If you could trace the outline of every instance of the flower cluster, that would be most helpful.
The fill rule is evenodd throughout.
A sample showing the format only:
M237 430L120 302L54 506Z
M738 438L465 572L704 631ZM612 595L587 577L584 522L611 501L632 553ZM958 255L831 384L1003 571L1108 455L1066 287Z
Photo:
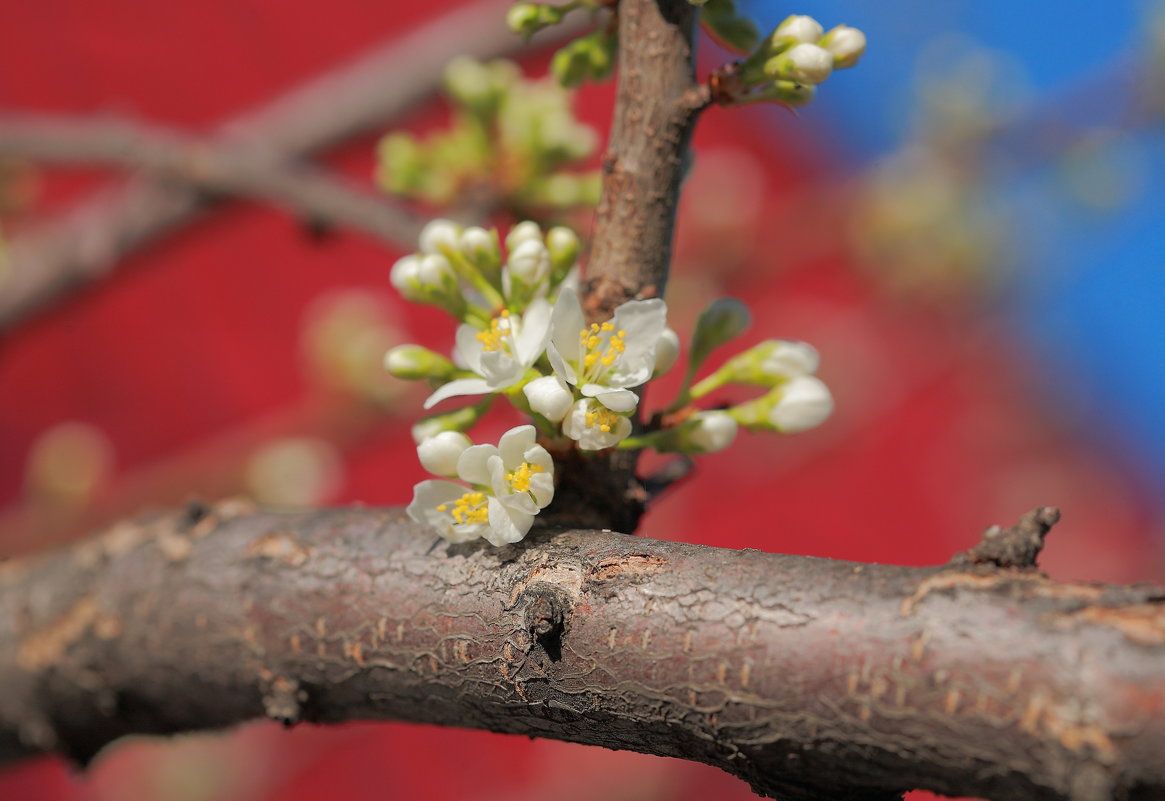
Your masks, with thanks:
M647 425L638 424L639 388L677 362L680 339L667 325L667 306L661 299L633 300L618 306L609 320L588 321L578 295L579 237L563 226L544 231L529 220L514 226L503 239L498 232L436 219L421 231L419 251L399 259L391 270L391 281L406 299L443 308L459 321L451 359L417 345L400 345L386 354L385 367L398 378L429 381L433 389L424 404L427 410L456 397L483 396L469 405L425 418L413 428L421 463L433 474L462 481L432 480L418 484L408 514L455 543L482 537L496 546L521 540L554 495L554 463L536 437L555 444L554 451L653 448L662 452L710 453L731 444L739 427L754 431L800 431L823 422L833 406L827 387L814 376L818 357L809 345L771 340L740 353L694 386L695 375L713 350L743 332L750 321L742 303L729 299L713 302L698 320L689 351L687 373L677 400ZM497 446L472 443L464 433L480 419L497 396L503 396L533 421L504 434ZM765 387L765 395L722 409L699 410L694 402L729 383Z
M857 64L866 50L866 37L859 29L841 24L826 32L818 21L808 15L791 15L782 22L767 39L762 41L740 65L734 77L736 82L746 90L736 102L774 101L790 106L804 105L815 97L816 87L828 79L834 70L848 68Z

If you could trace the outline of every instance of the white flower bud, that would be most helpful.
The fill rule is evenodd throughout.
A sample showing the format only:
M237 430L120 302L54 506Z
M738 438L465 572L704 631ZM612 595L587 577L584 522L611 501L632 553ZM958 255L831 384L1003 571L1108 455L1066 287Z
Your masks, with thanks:
M772 350L763 356L760 367L762 373L773 378L815 374L819 364L819 357L817 351L809 343L777 340L772 342Z
M782 54L769 60L765 66L765 72L775 78L791 80L801 84L816 85L825 81L831 74L833 67L833 57L830 52L815 44L801 43Z
M552 422L559 423L574 404L574 394L568 389L564 381L556 375L540 377L529 382L523 386L523 392L533 410L542 415Z
M443 431L420 442L416 449L421 464L432 474L444 476L455 476L457 472L457 463L462 453L473 444L465 434L455 431Z
M823 36L823 27L813 17L806 15L790 15L776 29L772 37L774 41L778 39L791 39L800 43L815 43Z
M455 275L449 262L444 256L437 254L427 254L420 259L416 278L425 288L439 289L445 286L451 281L455 281Z
M512 274L528 285L537 285L548 277L550 269L550 255L546 245L539 239L529 239L521 242L509 255L508 265Z
M409 380L418 380L429 379L446 380L456 372L457 368L449 359L419 345L406 344L392 348L385 354L384 363L388 372L398 378Z
M546 236L546 244L553 260L557 261L573 263L577 256L581 246L579 238L575 232L569 228L562 226L557 226L550 229Z
M665 374L674 364L678 360L680 345L678 335L670 328L665 328L656 344L653 378Z
M834 404L832 396L827 386L818 378L811 376L799 376L793 378L780 388L780 397L768 413L769 422L781 432L790 433L802 431L818 426L832 413Z
M478 226L474 226L466 229L461 235L459 241L459 249L468 256L474 258L481 254L489 253L494 247L493 240L488 231Z
M440 254L442 247L457 249L461 231L461 227L452 221L444 219L435 219L425 225L419 237L419 246L422 253L435 254Z
M852 67L857 63L866 50L867 42L865 35L861 30L844 25L839 25L829 31L820 42L820 46L832 54L834 70Z
M709 453L721 451L731 445L737 435L738 425L735 419L726 412L718 411L701 412L694 417L695 425L687 434L688 442L696 447L700 452Z
M509 252L514 252L524 241L533 240L542 241L542 232L538 224L535 222L527 220L520 223L513 227L507 235L505 241L506 247Z
M419 279L420 258L414 254L403 257L395 262L390 273L390 282L405 297L411 299L411 295L415 294L413 289Z

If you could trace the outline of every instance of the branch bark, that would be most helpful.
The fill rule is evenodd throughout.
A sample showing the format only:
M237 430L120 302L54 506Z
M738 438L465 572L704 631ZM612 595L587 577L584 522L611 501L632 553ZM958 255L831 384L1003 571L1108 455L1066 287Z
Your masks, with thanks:
M255 512L238 501L125 523L59 554L0 565L0 761L58 749L83 762L120 735L222 727L261 716L285 721L406 720L540 736L707 762L748 781L757 792L787 799L892 799L911 787L995 799L1095 801L1160 798L1164 792L1165 590L1056 583L1034 571L982 566L915 568L871 565L645 540L608 532L539 529L517 546L444 545L397 510L334 510L292 516Z
M386 201L383 196L370 194L321 169L307 165L266 160L169 131L128 120L56 115L0 115L0 157L13 157L64 165L102 165L149 173L153 179L182 186L206 196L228 195L269 202L316 224L341 225L359 230L398 247L412 247L424 222L406 210Z

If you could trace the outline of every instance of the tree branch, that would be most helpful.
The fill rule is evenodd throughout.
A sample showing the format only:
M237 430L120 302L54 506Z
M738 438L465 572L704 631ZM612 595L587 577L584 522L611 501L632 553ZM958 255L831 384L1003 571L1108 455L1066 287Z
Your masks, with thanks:
M381 128L439 90L450 52L486 59L514 53L528 47L503 24L509 0L485 0L442 17L290 92L222 124L208 141L243 157L269 164L326 150L357 134ZM7 267L0 289L0 331L7 329L68 293L84 287L112 271L123 257L189 222L208 206L207 198L191 187L152 180L137 180L126 186L106 186L60 219L9 241ZM586 20L570 18L554 28L545 41L576 34Z
M910 787L997 799L1096 801L1160 798L1164 792L1165 590L1056 583L1033 571L978 566L911 569L643 540L607 532L538 530L517 546L444 545L397 510L334 510L294 515L257 513L238 501L122 524L63 553L0 565L0 760L57 749L83 761L120 735L223 727L256 717L333 722L361 718L408 720L546 737L703 761L741 777L759 792L787 799L891 799Z
M587 272L589 290L588 311L593 319L607 319L617 305L634 297L662 297L666 286L680 186L689 160L689 143L698 115L710 102L710 90L694 81L694 33L697 9L685 0L621 0L619 7L618 87L613 127L603 165L603 191L594 226L592 250Z
M160 181L183 184L204 195L230 195L270 202L316 223L353 227L399 247L410 247L416 240L424 221L388 202L382 196L370 194L325 171L306 165L257 159L250 154L199 141L173 132L125 120L57 115L4 115L0 115L0 157L13 157L65 165L102 165L147 172Z

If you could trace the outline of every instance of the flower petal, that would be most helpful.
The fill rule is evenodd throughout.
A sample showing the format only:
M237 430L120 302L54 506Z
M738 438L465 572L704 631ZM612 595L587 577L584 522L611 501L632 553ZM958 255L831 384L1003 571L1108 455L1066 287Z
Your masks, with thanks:
M457 329L455 336L455 363L460 364L476 373L481 373L480 361L483 348L483 344L477 337L479 330L470 324L462 324Z
M524 456L526 451L534 445L536 440L536 431L533 425L522 425L510 429L501 436L497 448L499 454L506 469L512 469L518 467L525 461Z
M508 507L495 498L490 498L488 506L489 531L484 534L485 539L493 545L499 547L517 542L524 538L532 526L534 519L534 515Z
M530 486L530 491L533 495L539 509L546 507L553 500L554 494L554 487L553 476L544 472L535 475L531 477Z
M615 389L595 384L587 384L580 389L584 396L593 397L610 410L618 412L629 412L635 409L638 403L638 396L634 392L624 389Z
M485 394L493 391L489 383L482 378L464 378L455 380L443 385L427 398L423 405L425 409L431 408L439 402L448 398L463 395L470 395Z
M497 448L490 444L471 445L460 456L457 463L457 474L462 480L475 485L487 485L491 484L488 464L490 457L497 455Z
M454 543L468 541L483 536L490 527L482 524L456 524L452 516L446 511L438 511L437 506L451 504L463 496L468 488L449 481L425 480L414 486L414 497L406 510L409 517L415 521L433 528L444 538Z
M532 365L545 350L550 331L552 308L544 298L539 297L530 302L522 316L521 325L516 337L517 359L524 367Z
M625 349L616 363L614 372L608 380L609 386L618 388L638 386L649 379L654 369L656 347L666 327L666 304L660 298L637 301L628 301L617 308L611 321L617 331L625 331Z

